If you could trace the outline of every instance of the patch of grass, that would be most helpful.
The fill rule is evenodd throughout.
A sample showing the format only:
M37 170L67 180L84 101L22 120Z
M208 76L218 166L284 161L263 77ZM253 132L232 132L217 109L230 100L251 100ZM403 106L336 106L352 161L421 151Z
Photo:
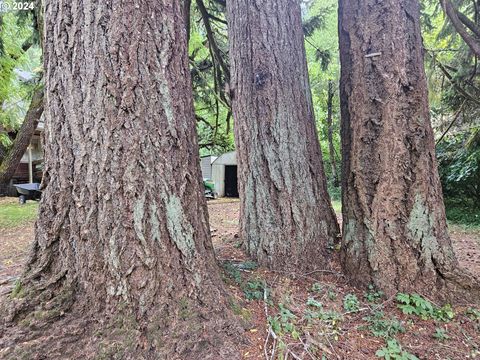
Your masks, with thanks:
M17 280L15 283L10 296L12 299L15 298L22 298L25 294L24 288L23 288L20 280Z
M328 192L332 200L332 201L336 201L340 202L341 200L341 186L335 187L332 182L329 181L327 185Z
M232 297L230 297L228 301L229 301L229 304L235 315L241 317L244 321L248 323L252 320L252 312L249 310L243 307Z
M0 229L9 229L18 227L22 226L27 223L33 221L37 218L38 206L37 202L30 201L25 204L21 205L17 203L0 203Z

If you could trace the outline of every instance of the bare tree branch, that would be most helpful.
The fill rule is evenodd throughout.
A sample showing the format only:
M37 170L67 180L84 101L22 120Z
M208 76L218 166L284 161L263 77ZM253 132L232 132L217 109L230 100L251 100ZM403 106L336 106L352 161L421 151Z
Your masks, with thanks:
M229 69L224 60L221 51L218 46L214 37L210 22L210 16L202 0L196 0L196 3L200 11L205 28L207 33L207 37L212 50L216 60L220 66L228 83L229 79Z
M480 29L473 21L461 12L457 10L456 12L459 19L464 25L468 28L480 39Z
M452 24L458 33L473 52L476 56L480 57L480 41L469 34L465 27L463 23L458 16L458 12L453 5L450 0L440 0L443 9L446 14L450 20Z

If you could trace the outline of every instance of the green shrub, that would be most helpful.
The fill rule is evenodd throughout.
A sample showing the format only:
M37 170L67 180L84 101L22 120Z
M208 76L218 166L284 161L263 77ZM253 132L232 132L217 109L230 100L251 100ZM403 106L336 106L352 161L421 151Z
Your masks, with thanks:
M243 287L243 291L245 296L247 300L263 300L265 296L265 291L268 298L270 292L268 288L265 287L265 285L264 281L259 280L255 280L253 281L248 281Z
M375 289L374 285L370 284L368 287L368 291L364 293L364 299L370 303L376 303L384 297L384 293L381 291Z
M360 307L360 304L358 299L356 295L352 294L348 294L344 297L343 304L345 311L350 312L358 312Z
M372 315L368 316L363 319L368 322L367 330L368 328L374 337L381 337L387 339L393 338L399 333L404 333L405 329L401 321L394 317L387 319L384 317L384 313L381 311L377 311Z
M434 336L432 337L440 341L448 340L450 338L447 334L446 330L442 328L437 328L436 327L435 332L432 336Z
M386 359L387 360L420 360L416 356L402 349L402 346L398 342L398 341L394 339L389 339L391 340L387 340L387 346L377 350L376 355L377 357Z
M438 308L421 296L417 294L411 294L398 293L396 299L398 303L398 308L401 309L404 314L411 315L416 315L424 320L433 319L441 321L448 321L454 318L454 314L453 310L449 304L447 304L441 308Z

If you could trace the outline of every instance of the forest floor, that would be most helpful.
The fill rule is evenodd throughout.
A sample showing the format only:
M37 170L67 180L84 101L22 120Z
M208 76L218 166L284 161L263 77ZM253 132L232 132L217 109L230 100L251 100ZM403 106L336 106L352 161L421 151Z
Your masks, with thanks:
M373 288L363 292L348 285L340 271L338 260L334 257L329 268L306 274L272 272L256 266L243 252L237 232L239 212L239 201L232 199L209 201L210 224L216 255L224 271L224 280L230 292L232 309L242 322L246 330L248 342L242 350L243 359L350 359L354 360L386 358L407 360L412 359L480 359L480 310L469 304L456 305L452 307L430 302L427 294L405 294L387 298ZM0 199L0 296L9 293L19 275L33 237L33 227L36 204L30 204L33 209L17 210L16 199ZM450 229L455 249L461 265L480 275L480 230L451 225ZM5 211L14 212L14 221L6 221Z

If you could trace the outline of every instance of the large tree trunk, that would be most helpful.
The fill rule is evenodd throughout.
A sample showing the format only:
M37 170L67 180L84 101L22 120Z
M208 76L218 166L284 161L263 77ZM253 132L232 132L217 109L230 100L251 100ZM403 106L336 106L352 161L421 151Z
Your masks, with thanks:
M13 144L4 158L0 158L0 195L6 189L18 166L22 157L25 153L30 143L31 139L34 134L44 109L44 99L43 88L36 90L31 101L31 103L21 127L17 134Z
M128 2L62 1L46 0L45 5L45 55L46 81L44 190L32 253L14 300L8 304L7 329L0 347L10 346L16 342L12 359L30 351L48 358L89 358L98 357L122 359L238 359L232 334L237 328L227 308L226 296L214 257L208 225L208 215L202 188L192 95L186 49L186 36L181 0ZM42 325L41 333L49 335L47 339L32 340ZM27 325L28 332L20 331Z
M337 167L334 144L333 139L333 101L335 93L333 86L333 81L329 79L328 86L327 109L327 117L328 135L329 151L330 161L332 172L333 183L335 187L339 187L339 183Z
M231 89L239 170L240 214L240 232L249 253L261 263L275 269L301 269L322 267L326 265L327 247L335 242L339 231L327 191L321 152L317 136L307 69L299 1L290 0L265 0L259 6L252 0L227 1L227 9L229 25L231 69L232 75Z
M343 231L342 260L345 272L354 283L364 286L371 283L391 294L397 291L414 291L440 297L448 292L462 291L474 298L479 295L477 280L459 271L447 230L441 187L436 164L434 138L430 122L426 79L423 62L423 51L419 20L419 0L385 0L381 2L369 0L341 0L339 11L340 25L342 138L343 164Z

